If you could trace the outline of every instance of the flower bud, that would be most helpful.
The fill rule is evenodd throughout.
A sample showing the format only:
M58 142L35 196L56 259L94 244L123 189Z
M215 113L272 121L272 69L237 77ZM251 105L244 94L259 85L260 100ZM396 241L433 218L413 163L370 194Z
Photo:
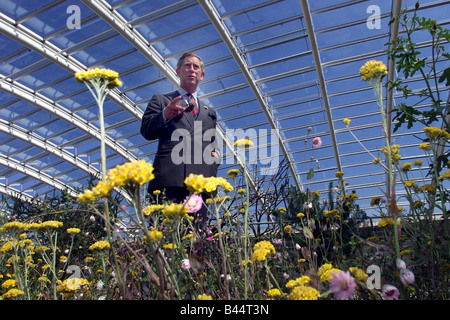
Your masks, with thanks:
M400 270L400 279L404 286L405 285L410 285L414 283L415 281L415 277L412 271L408 269L405 268Z

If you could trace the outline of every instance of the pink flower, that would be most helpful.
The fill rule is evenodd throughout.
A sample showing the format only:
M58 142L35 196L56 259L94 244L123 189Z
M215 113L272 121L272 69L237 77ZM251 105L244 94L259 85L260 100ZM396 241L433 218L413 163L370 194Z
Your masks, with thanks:
M401 270L402 269L406 269L406 264L402 259L398 258L397 257L396 263L396 267Z
M382 289L382 293L383 299L388 300L397 300L399 297L400 293L398 289L394 286L390 285L384 285Z
M330 281L330 290L334 295L337 300L347 300L352 297L353 292L356 287L356 283L354 279L349 271L345 272L341 271L338 273L333 273L333 277Z
M181 267L183 270L187 270L191 268L189 259L184 259L183 258Z
M194 194L188 198L186 199L185 204L188 209L188 213L194 213L200 210L203 204L203 201L201 196Z
M322 145L322 141L320 137L315 137L312 142L313 149L314 148L318 148Z
M400 279L404 286L405 285L410 285L414 283L415 281L415 277L412 271L408 269L405 268L400 270Z
M308 127L307 131L309 134L312 130L312 127Z

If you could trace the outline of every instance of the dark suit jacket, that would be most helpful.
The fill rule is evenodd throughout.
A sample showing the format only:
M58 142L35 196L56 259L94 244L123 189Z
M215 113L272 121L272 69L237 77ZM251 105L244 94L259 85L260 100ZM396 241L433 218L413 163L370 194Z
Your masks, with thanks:
M153 164L155 178L149 183L149 190L161 189L164 187L184 187L184 179L192 173L205 175L205 177L216 176L219 163L219 160L210 154L217 146L215 133L216 123L216 112L212 109L200 102L198 116L195 122L191 113L183 113L182 117L177 117L165 122L163 116L163 109L168 105L171 100L180 95L177 91L163 95L154 95L150 101L143 116L141 126L141 134L148 140L152 140L159 139L158 147Z

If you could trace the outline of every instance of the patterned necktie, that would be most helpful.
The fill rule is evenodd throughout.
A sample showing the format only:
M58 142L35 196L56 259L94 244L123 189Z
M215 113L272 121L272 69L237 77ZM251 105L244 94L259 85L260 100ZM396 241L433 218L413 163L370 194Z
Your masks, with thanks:
M189 93L187 93L188 102L189 104L188 109L191 110L192 110L192 114L195 119L198 115L198 111L199 111L197 102L193 95Z

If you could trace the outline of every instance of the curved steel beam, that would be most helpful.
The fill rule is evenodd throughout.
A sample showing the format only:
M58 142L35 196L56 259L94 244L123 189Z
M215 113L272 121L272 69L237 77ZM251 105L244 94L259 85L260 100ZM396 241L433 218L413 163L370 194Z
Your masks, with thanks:
M0 32L20 43L26 47L34 51L73 74L81 70L86 70L87 67L65 52L56 46L12 19L0 12ZM126 110L137 119L141 120L143 112L138 106L130 101L125 95L121 93L119 89L116 88L110 91L108 95L110 99Z
M10 80L0 73L0 89L17 97L29 103L58 117L78 129L84 132L95 139L99 141L101 140L100 130L80 117L71 113L70 111L51 100L25 86ZM136 157L119 144L113 139L109 137L106 137L105 142L106 146L128 161L136 160Z
M308 37L311 47L311 51L313 55L319 84L320 87L328 124L336 163L337 171L342 171L340 159L333 122L328 95L320 57L318 48L314 29L311 16L309 5L307 0L300 0L303 15L307 31Z
M15 138L22 140L48 152L65 161L76 167L81 170L88 173L93 173L97 175L97 176L101 176L101 172L91 166L85 161L81 159L73 154L54 144L46 140L42 137L34 133L31 133L27 130L21 127L16 124L7 122L0 118L0 131Z
M33 199L35 199L31 196L7 185L2 183L0 183L0 193L11 197L16 198L25 202L32 202Z
M0 165L7 167L15 171L19 172L35 179L41 181L54 188L61 191L66 190L71 196L76 197L78 196L78 192L64 183L45 173L30 166L26 164L21 163L14 159L7 157L0 153Z
M77 156L50 142L46 140L42 137L34 133L31 133L27 130L15 124L11 123L7 123L4 120L0 119L0 131L6 134L31 144L45 151L50 153L59 158L79 169L89 174L92 173L101 179L102 172L89 165L88 163ZM127 193L121 190L117 190L121 195L129 201L131 200Z
M284 157L285 157L295 184L298 190L301 190L301 185L299 177L294 167L289 153L281 136L274 118L269 108L268 104L250 71L246 63L242 57L226 26L224 24L222 19L213 4L208 0L197 0L224 42L235 60L261 107L268 121L270 126L274 131Z
M174 86L179 86L179 82L178 77L175 71L155 49L151 45L133 26L105 1L101 0L80 0L89 8L111 26L126 39L158 69ZM233 145L220 127L218 126L217 131L218 135L225 146L233 155L240 167L244 167L244 163L235 150ZM245 170L251 188L256 190L256 184L250 174Z

